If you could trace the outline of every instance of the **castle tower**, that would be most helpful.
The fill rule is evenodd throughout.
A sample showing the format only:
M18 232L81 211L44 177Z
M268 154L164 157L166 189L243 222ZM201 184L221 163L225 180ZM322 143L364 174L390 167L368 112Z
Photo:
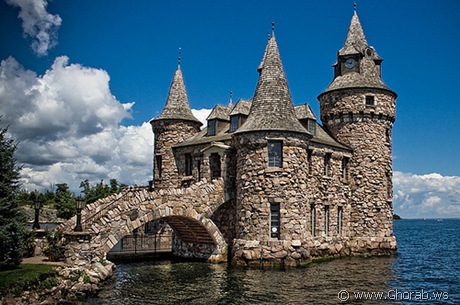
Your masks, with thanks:
M304 162L307 158L307 147L311 136L296 118L295 112L275 37L273 32L267 44L263 58L259 68L259 77L249 114L246 121L233 135L233 144L236 149L236 157L237 167L236 184L237 196L236 201L237 219L236 238L233 251L235 261L240 259L242 250L248 243L267 246L268 243L281 243L285 240L300 240L305 238L305 220L297 215L305 215L305 195L307 172L307 166ZM257 255L263 256L262 252Z
M392 214L392 127L395 120L395 102L397 95L383 83L381 76L381 59L374 48L368 45L355 9L344 45L338 52L337 61L334 65L334 79L323 93L319 94L321 120L325 126L338 141L349 146L353 149L353 155L349 163L350 183L352 194L350 201L351 207L350 220L352 224L351 237L358 238L374 237L383 238L383 242L394 243L393 249L397 246L393 235Z
M193 116L190 108L182 73L179 62L172 81L164 109L158 117L150 121L155 136L154 143L154 157L153 184L155 188L180 187L180 179L173 150L173 146L191 137L200 131L201 122Z

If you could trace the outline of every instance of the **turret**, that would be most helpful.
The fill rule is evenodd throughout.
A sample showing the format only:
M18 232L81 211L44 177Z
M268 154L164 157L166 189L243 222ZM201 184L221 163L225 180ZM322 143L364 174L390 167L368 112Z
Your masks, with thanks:
M350 200L351 206L351 220L358 222L353 227L355 237L373 236L393 238L392 221L392 129L395 118L395 102L397 95L385 85L381 77L381 67L382 59L373 47L369 46L366 39L355 9L344 45L338 52L337 61L334 65L334 79L323 93L319 95L321 119L324 125L337 140L353 149L353 155L350 161L350 171L352 196Z
M158 117L150 121L155 136L154 143L154 155L153 184L155 188L180 187L180 182L178 168L174 157L173 148L174 145L180 143L198 133L202 124L198 119L194 117L191 111L179 62L172 81L164 109Z
M306 189L307 166L305 162L307 155L307 147L311 136L297 119L274 33L273 32L267 44L259 70L259 78L248 117L241 127L234 132L233 139L233 144L236 149L237 169L237 238L243 243L249 241L262 245L271 242L281 242L287 239L304 239L305 229L303 223L297 219L295 215L304 215L305 194L301 191ZM238 253L238 246L234 250Z

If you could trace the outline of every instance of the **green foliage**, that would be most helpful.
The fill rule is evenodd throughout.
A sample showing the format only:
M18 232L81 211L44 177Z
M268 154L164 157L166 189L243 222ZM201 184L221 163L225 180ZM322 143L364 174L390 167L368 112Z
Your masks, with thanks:
M55 195L54 202L55 200L55 207L57 211L57 216L65 219L69 219L76 214L76 200L74 194L69 191L69 186L65 183L56 184L57 189Z
M35 248L35 236L34 231L24 230L23 241L23 257L30 257L34 256Z
M103 180L99 183L95 185L90 185L89 180L87 179L81 182L79 187L83 189L82 191L85 195L86 203L87 204L93 203L99 199L106 197L112 194L120 192L122 188L126 187L126 185L118 183L117 179L110 179L110 185L104 184Z
M46 236L48 244L43 250L43 253L48 257L50 261L58 261L63 259L64 257L63 233L61 230L55 230L51 232L47 231Z
M39 286L41 283L46 282L45 286L47 287L54 283L54 286L57 285L57 280L55 277L56 272L53 270L54 266L42 264L30 265L23 264L14 269L5 271L0 271L0 297L11 293L17 296L23 291L35 286Z
M9 138L7 134L8 128L0 128L0 269L9 268L20 264L22 257L22 243L23 239L25 218L18 204L17 198L17 194L19 190L19 175L20 167L16 167L16 160L14 156L17 146L13 139Z

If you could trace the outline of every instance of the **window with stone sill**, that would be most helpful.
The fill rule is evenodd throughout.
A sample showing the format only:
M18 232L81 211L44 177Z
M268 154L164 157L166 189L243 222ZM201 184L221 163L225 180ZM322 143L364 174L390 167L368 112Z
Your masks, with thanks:
M278 168L282 167L282 157L283 143L282 141L274 140L269 140L267 144L268 148L268 167L278 167Z
M343 157L342 160L342 166L341 173L342 179L346 181L347 180L348 172L348 168L349 158L347 157Z
M366 106L370 107L374 107L375 105L375 97L373 96L366 96L365 98L365 102Z
M162 176L162 157L161 155L157 155L155 156L156 162L156 170L158 175L158 179L160 179Z
M310 222L311 234L312 236L316 236L316 211L315 204L311 204L310 207Z
M193 163L192 155L190 153L186 153L185 156L185 176L190 176L192 175Z
M312 160L313 150L309 149L307 149L307 158L308 170L308 174L311 175L312 173Z
M324 157L324 176L329 177L331 176L331 160L332 154L330 153L326 153Z
M324 233L327 235L329 232L329 206L327 205L325 206L324 207Z
M210 136L216 135L217 125L217 120L213 119L208 121L208 126L207 135Z
M339 237L342 233L342 224L343 212L343 208L342 206L338 206L337 209L337 235L339 235Z
M280 239L280 203L271 203L270 206L270 236L271 238Z

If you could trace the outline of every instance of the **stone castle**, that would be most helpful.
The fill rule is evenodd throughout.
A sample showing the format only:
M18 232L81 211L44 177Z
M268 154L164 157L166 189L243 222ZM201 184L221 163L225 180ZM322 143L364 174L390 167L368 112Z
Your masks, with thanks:
M343 47L338 51L332 83L318 97L320 104L320 124L308 104L294 106L273 30L258 68L259 76L254 96L248 100L240 100L234 105L231 99L226 106L216 105L207 119L207 126L201 130L202 124L191 112L180 65L175 72L165 105L160 115L151 121L155 138L152 188L160 192L167 189L193 187L204 181L223 180L223 204L211 218L221 232L229 246L229 257L233 263L255 264L261 261L291 264L327 256L372 255L391 254L396 252L396 240L393 234L392 193L392 127L395 120L395 107L396 93L386 86L381 77L381 58L373 47L369 46L355 10Z

